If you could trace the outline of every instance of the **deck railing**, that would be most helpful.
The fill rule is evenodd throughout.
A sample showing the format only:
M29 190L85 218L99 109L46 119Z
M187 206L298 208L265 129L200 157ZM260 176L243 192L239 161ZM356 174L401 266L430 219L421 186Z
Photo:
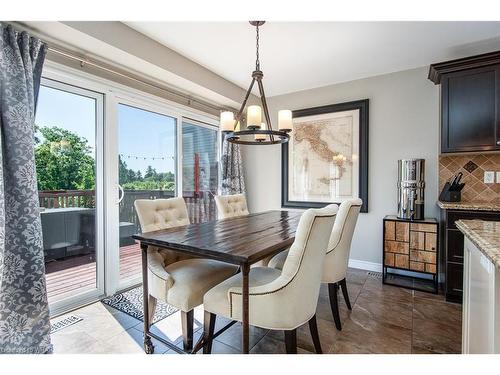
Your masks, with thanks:
M39 201L40 207L51 208L84 207L91 208L95 207L95 194L94 190L61 190L57 191L39 191ZM208 191L192 192L194 191L184 191L183 196L186 203L189 218L191 223L198 223L216 219L216 210L212 192ZM124 196L119 208L119 216L121 222L127 222L135 224L138 233L140 230L139 222L133 205L136 199L149 199L170 198L175 196L175 192L162 190L124 190Z
M49 208L83 207L91 208L95 207L95 190L55 190L53 191L39 191L39 203L40 207Z

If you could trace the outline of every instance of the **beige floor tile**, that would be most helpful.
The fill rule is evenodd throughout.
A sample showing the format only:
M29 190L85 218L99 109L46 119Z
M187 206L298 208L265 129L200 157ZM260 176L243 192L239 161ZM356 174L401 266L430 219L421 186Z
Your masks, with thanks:
M366 314L369 314L370 318L380 322L394 325L409 329L412 329L412 322L413 306L411 299L403 301L396 300L391 296L387 298L374 293L371 291L363 290L360 294L356 302L357 308L364 310Z
M237 323L226 331L216 338L216 340L221 342L234 348L240 352L242 347L241 343L242 331L241 323ZM249 335L249 344L251 348L267 334L268 330L256 327L250 326Z
M251 349L250 354L286 354L286 349L284 341L277 340L270 336L266 335ZM302 348L298 347L297 354L312 354L312 353Z
M51 341L53 345L55 354L77 354L84 353L94 344L99 341L89 335L83 331L76 331L74 330L70 332L64 330L68 328L66 328L51 335Z
M329 350L330 353L357 353L361 354L376 353L388 353L392 354L401 353L411 353L412 333L411 329L409 329L377 321L370 312L356 305L355 305L351 314L346 322L343 322L342 330Z
M317 309L318 328L323 352L336 353L459 353L461 344L461 305L445 303L443 297L382 284L380 277L368 276L366 271L348 269L347 284L353 311L348 311L340 290L338 298L343 331L336 330L333 320L326 285L321 286ZM56 353L114 353L143 354L142 340L143 323L117 310L99 303L95 303L71 313L80 317L84 320L55 333L52 337ZM252 353L270 353L279 354L285 352L283 332L250 327L250 345ZM182 337L180 311L154 324L151 330L182 349ZM241 353L241 324L237 323L213 341L213 354ZM298 353L312 353L314 349L308 325L304 324L297 331ZM195 311L194 343L203 333L203 309L201 305ZM155 353L175 354L175 352L154 339ZM230 321L218 316L216 323L217 331Z
M421 298L421 297L414 298L413 315L413 351L430 351L440 353L461 353L461 305L452 303L448 303L442 300Z

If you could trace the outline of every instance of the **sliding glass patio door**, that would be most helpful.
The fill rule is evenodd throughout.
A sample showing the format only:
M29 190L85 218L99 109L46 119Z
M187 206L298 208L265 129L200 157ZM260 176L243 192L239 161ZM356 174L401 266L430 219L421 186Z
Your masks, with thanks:
M214 198L218 191L219 165L219 135L218 128L212 125L189 119L183 117L182 126L182 195L186 203L191 223L196 223L208 221L216 219L216 210Z
M103 189L103 95L86 89L43 78L40 90L36 116L35 153L40 211L42 226L47 288L51 314L55 314L59 312L95 299L104 294Z
M118 136L118 185L119 190L118 247L118 260L119 274L118 290L137 284L141 282L141 257L139 245L131 236L142 231L134 206L135 199L147 199L170 198L176 196L177 186L177 118L167 114L159 108L154 108L127 101L122 101L117 104Z
M191 223L213 220L217 217L214 201L218 186L220 137L217 125L217 118L167 101L72 70L49 64L45 68L37 105L35 151L45 257L47 285L51 315L62 313L141 283L141 254L139 245L131 236L142 231L134 207L135 200L165 198L183 196Z
M134 206L136 199L162 199L182 196L185 200L191 224L216 219L216 211L214 199L218 186L219 136L218 127L186 118L159 105L118 96L114 105L116 123L116 134L117 144L114 152L116 163L115 191L117 198L107 216L112 227L108 227L107 232L111 237L108 248L114 255L110 259L107 275L111 277L108 284L107 293L113 293L141 283L141 254L139 244L131 237L142 230Z

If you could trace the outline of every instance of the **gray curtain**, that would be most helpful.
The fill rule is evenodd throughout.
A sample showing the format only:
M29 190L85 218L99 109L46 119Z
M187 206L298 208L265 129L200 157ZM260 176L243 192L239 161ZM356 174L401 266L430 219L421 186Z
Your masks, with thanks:
M223 143L221 159L222 176L221 177L221 195L229 195L241 193L245 193L245 187L241 154L239 145L227 142L223 133Z
M45 44L24 32L20 33L12 29L10 25L0 23L0 218L0 353L47 353L52 351L50 340L50 326L45 277L44 258L34 156L34 129L35 109L42 68L47 48Z

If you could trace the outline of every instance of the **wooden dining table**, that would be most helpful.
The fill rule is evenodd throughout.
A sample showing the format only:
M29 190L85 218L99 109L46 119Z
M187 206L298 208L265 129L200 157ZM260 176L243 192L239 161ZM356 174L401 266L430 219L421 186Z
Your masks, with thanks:
M237 217L194 224L134 235L133 239L139 240L142 254L142 270L144 301L144 345L146 352L153 352L151 338L155 338L178 352L182 350L150 331L150 326L148 310L148 281L147 250L149 245L174 250L183 254L192 255L215 260L239 266L242 274L242 353L249 353L249 276L250 266L287 248L293 243L301 212L274 210ZM202 344L201 337L193 351L199 350Z

